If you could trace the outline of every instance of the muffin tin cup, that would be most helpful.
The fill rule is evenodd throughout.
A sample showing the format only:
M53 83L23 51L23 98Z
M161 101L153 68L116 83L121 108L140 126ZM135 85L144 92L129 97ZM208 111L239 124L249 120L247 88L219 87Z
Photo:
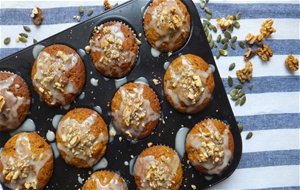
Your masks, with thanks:
M52 125L52 120L55 115L63 115L73 108L85 107L92 108L99 105L102 109L102 116L108 126L111 124L111 112L110 103L118 87L125 82L134 81L140 77L145 77L148 81L150 86L156 93L160 101L161 111L161 120L156 128L151 135L141 140L134 142L127 140L125 136L121 134L117 134L112 142L108 144L107 151L104 157L108 160L108 165L105 169L117 172L126 180L129 189L136 189L133 176L130 173L130 163L134 163L134 157L138 156L148 145L150 142L154 145L162 144L170 147L174 149L176 134L182 126L186 127L190 129L197 123L206 118L216 118L230 125L230 129L233 135L235 145L234 150L234 159L221 175L215 175L207 177L199 172L187 163L187 157L186 152L181 160L184 175L182 184L180 189L191 189L191 184L196 185L199 189L212 186L222 181L230 176L237 167L241 157L242 151L242 143L240 133L226 94L223 84L205 35L196 7L191 0L182 0L189 12L191 17L191 28L190 35L186 43L180 49L176 51L169 57L167 53L163 53L158 57L151 56L151 47L145 38L143 26L143 17L145 9L149 2L145 0L132 0L48 38L21 51L0 60L0 70L13 72L21 76L27 83L31 93L32 98L31 109L28 118L32 119L35 123L36 129L41 136L46 137L47 130L55 131ZM38 46L48 46L54 44L63 44L79 51L85 65L86 73L86 83L83 89L85 93L84 99L77 98L70 106L67 110L60 108L51 108L41 101L38 95L34 92L30 76L32 67L35 59L33 56L33 49ZM182 54L187 54L189 53L194 54L204 59L207 63L212 65L216 68L213 74L215 81L215 88L212 99L208 106L203 110L196 114L190 115L177 112L167 101L163 92L163 80L165 72L164 65L165 62L170 62ZM121 21L128 24L134 30L136 35L142 32L142 37L138 38L142 43L139 47L139 54L137 62L135 66L127 76L121 79L109 79L100 74L95 68L88 54L83 53L85 46L88 45L94 27L108 20L115 20L119 17ZM80 169L67 165L61 157L55 158L54 172L47 189L77 189L83 186L78 178L87 179L93 171L93 169ZM5 143L11 137L10 133L0 133L0 147L3 147ZM99 80L99 86L93 86L90 82L92 78ZM162 82L158 85L154 85L151 79L158 79Z

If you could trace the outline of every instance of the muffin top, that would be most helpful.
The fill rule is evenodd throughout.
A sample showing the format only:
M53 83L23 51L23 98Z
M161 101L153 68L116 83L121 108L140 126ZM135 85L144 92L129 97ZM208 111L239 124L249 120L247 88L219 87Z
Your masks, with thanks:
M186 40L189 34L190 30L190 16L184 4L179 0L153 0L149 7L147 9L144 16L144 28L147 38L151 45L154 48L164 52L171 52L179 48ZM154 31L156 35L152 35Z
M56 132L57 146L60 152L67 163L73 165L77 167L90 167L94 165L99 161L106 151L106 147L108 138L108 134L107 127L105 123L99 114L95 111L85 108L78 108L70 111L63 117L59 124Z
M132 82L124 85L119 88L114 97L112 101L112 110L113 122L117 129L121 130L124 133L131 138L142 138L150 134L157 124L160 116L160 109L159 102L156 95L152 89L148 85L140 83L132 83Z
M19 133L11 138L5 145L2 151L0 159L0 177L1 181L8 187L12 189L43 189L46 185L50 178L52 174L53 168L53 154L50 147L42 137L35 133Z
M90 178L86 181L83 187L83 190L96 190L94 189L101 190L128 190L127 184L121 176L114 172L108 171L98 171L94 173L93 173Z
M233 157L234 148L233 139L232 135L229 129L229 126L222 122L218 120L214 119L207 119L199 123L194 126L189 133L186 139L186 147L189 159L192 165L196 167L199 171L204 172L210 174L220 174L229 163Z
M179 189L182 181L182 168L180 160L176 152L172 149L166 146L159 145L153 146L144 150L139 156L136 161L134 167L134 175L135 179L138 189L149 189L164 190L168 189L173 190Z
M91 55L92 61L99 72L108 77L119 78L124 76L128 74L136 63L138 50L137 40L131 28L126 25L120 22L112 21L100 25L95 27L93 32L93 36L91 40L90 39Z
M195 113L199 111L205 107L208 103L212 95L214 88L214 81L212 73L212 69L204 60L197 56L191 54L187 54L179 57L172 61L171 65L167 69L164 79L164 90L168 100L173 106L173 107L179 111L189 113Z
M71 103L75 98L75 96L79 94L83 87L85 82L85 70L84 65L81 59L77 53L71 48L67 46L63 45L56 44L47 47L41 52L35 61L32 72L32 78L35 89L46 103L51 106L55 106L64 105Z
M30 97L28 88L26 84L21 77L15 74L8 72L0 72L0 131L12 130L16 128L23 122L26 117L29 110L30 104Z

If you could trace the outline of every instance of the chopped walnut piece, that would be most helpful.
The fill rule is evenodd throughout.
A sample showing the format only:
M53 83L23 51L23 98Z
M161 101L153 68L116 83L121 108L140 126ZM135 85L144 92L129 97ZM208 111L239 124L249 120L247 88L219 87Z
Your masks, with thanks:
M254 43L258 43L263 42L261 41L265 38L264 37L262 34L256 35L254 35L250 33L248 33L245 38L245 40L249 43L247 44L253 45Z
M240 82L243 83L247 81L250 81L252 79L252 75L253 69L252 64L249 60L246 64L246 67L240 70L238 70L237 69L236 74Z
M286 66L292 71L297 71L299 68L299 63L298 59L291 54L289 54L286 59L285 62Z
M254 57L256 55L256 51L252 51L252 50L249 46L249 49L248 47L244 54L244 60L247 61Z
M135 126L139 126L141 124L141 120L146 116L146 111L143 106L143 99L139 97L135 97L135 98L133 101L128 98L130 97L125 97L123 101L124 101L125 107L122 114L123 120L126 126L131 126L131 125Z
M109 1L110 0L104 0L103 4L106 11L107 10L108 10L112 8L112 6Z
M154 79L152 80L155 86L156 85L157 85L161 83L158 79Z
M42 21L43 21L44 17L42 10L38 7L34 7L32 10L31 17L34 24L38 26L41 25Z
M5 104L5 100L3 96L0 96L0 113L1 113L3 108Z
M230 15L227 19L223 18L217 18L216 20L219 27L223 30L225 30L229 28L233 23L233 17L230 17Z
M272 24L273 26L273 20L271 19L267 19L267 20L263 22L261 27L260 32L264 37L268 37L273 33L277 31L275 30L277 29L273 28Z
M257 49L257 53L264 62L265 62L269 61L270 57L274 56L273 55L272 49L266 44L263 44L262 46Z

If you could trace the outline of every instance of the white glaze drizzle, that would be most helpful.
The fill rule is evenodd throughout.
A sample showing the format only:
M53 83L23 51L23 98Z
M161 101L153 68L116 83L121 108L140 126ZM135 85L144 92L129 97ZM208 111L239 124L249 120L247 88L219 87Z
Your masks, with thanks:
M102 184L101 182L95 174L91 174L93 175L91 177L95 184L96 184L97 190L126 190L127 188L127 186L125 182L123 180L123 183L121 183L117 180L120 178L119 176L115 174L113 178L109 180L108 178L104 178Z
M12 136L20 132L31 132L36 130L36 127L34 121L31 119L26 119L22 125L17 129L11 132L10 135Z
M210 133L219 136L223 135L223 144L220 145L224 148L224 154L222 162L218 164L219 163L214 163L213 164L212 159L208 159L208 161L204 162L200 162L196 159L191 162L195 165L200 165L207 169L208 170L208 174L220 174L223 170L226 166L227 167L232 157L231 150L230 152L229 145L229 138L227 130L229 131L229 129L227 125L226 128L223 133L223 134L220 133L212 121L209 119L206 124L205 127ZM202 144L199 134L195 134L193 135L188 135L187 140L187 142L189 142L191 147L197 150L202 150L201 144ZM200 127L199 133L203 135L203 132L201 128ZM206 151L201 151L204 152Z
M182 65L177 72L172 68L171 64L168 69L170 69L171 75L172 80L168 80L166 85L167 91L166 89L166 94L170 96L174 104L174 108L178 108L183 105L184 105L188 107L186 111L188 112L188 113L193 111L198 108L199 105L207 98L211 98L211 94L208 89L206 85L206 83L207 79L212 72L212 70L210 66L207 70L208 71L195 70L192 66L188 59L183 55L181 55ZM177 86L178 82L181 80L184 71L192 72L195 75L200 77L202 84L201 88L204 88L200 97L196 103L192 103L190 99L185 96L179 95L185 93L185 90L179 87L173 88L173 86Z
M16 182L7 183L6 186L12 189L23 189L25 183L33 183L37 184L38 183L38 179L37 178L41 169L43 168L48 160L51 159L52 155L53 155L51 150L44 151L42 154L35 154L31 152L31 145L28 137L26 133L19 135L19 137L17 138L15 146L16 156L3 156L2 153L0 158L3 165L3 168L6 169L20 164L25 165L29 168L27 175L27 177L22 178L21 176L14 181ZM2 182L4 177L1 171L0 174L0 178Z
M62 76L67 72L73 68L77 63L79 58L78 54L66 54L61 51L57 51L57 55L51 55L44 51L42 51L39 55L37 59L37 70L34 76L33 85L38 88L39 92L43 94L47 94L47 97L50 97L50 105L54 105L57 103L65 104L65 99L64 94L78 94L80 89L76 89L76 85L67 78Z
M127 82L127 77L126 77L119 79L115 79L115 85L116 89L117 89Z
M185 152L185 144L186 136L189 130L189 128L183 127L181 128L180 128L176 134L175 141L175 149L178 153L181 158L183 158L183 156Z
M94 165L97 161L96 159L91 156L95 148L99 143L107 141L107 139L102 132L96 137L90 133L90 128L95 122L97 117L97 113L95 112L92 114L81 123L74 119L68 118L64 121L60 122L57 130L57 134L59 135L63 142L64 143L57 143L58 149L66 154L66 161L70 161L74 158L77 158L86 161L90 166ZM73 134L72 138L79 138L76 143L72 145L68 140L67 136L71 134L71 130Z
M106 158L104 157L94 166L93 167L93 171L94 171L106 168L108 166L108 162Z
M15 96L9 89L14 82L14 81L17 76L18 75L13 74L13 75L5 79L0 81L0 94L4 99L5 103L0 112L0 128L4 127L5 128L12 129L16 128L20 124L18 110L20 106L26 104L26 105L30 104L30 99L27 100L23 97Z
M154 112L152 108L149 100L144 98L143 96L144 88L144 84L139 84L138 87L134 88L132 92L127 91L123 86L119 89L122 99L121 105L120 105L119 109L112 113L113 118L112 119L113 122L115 127L120 130L124 133L135 138L137 138L143 130L146 125L147 124L151 121L155 121L155 120L159 119L159 113ZM123 116L124 115L126 110L134 110L134 106L137 106L138 103L140 103L140 109L142 109L136 112L139 114L142 112L144 113L144 116L138 120L139 121L135 124L130 123L130 124L131 125L127 126ZM135 102L137 100L140 102Z

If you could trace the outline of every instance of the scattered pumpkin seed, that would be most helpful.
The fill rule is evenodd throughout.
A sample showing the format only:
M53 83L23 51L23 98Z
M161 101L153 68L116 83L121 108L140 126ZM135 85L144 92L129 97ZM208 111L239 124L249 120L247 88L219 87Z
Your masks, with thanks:
M241 133L242 132L244 127L243 124L239 123L238 124L239 132Z
M10 43L11 39L10 37L6 37L4 40L4 44L7 45Z
M217 27L213 25L212 24L212 29L214 32L215 34L217 31Z
M233 31L233 25L230 25L227 30L231 32Z
M228 76L228 83L229 87L232 87L233 85L233 81L232 77Z
M238 29L240 28L240 25L238 21L235 21L233 24L234 27Z
M254 86L255 85L250 85L248 86L249 90L252 90Z
M216 59L219 59L220 58L220 54L221 53L217 52L216 57Z
M227 39L231 39L231 35L228 31L224 31L224 35Z
M23 26L23 29L27 32L31 32L31 31L30 27L26 26Z
M212 35L210 33L207 38L209 43L210 42L212 41Z
M87 15L88 16L94 15L93 14L93 9L92 8L88 10Z
M206 18L209 20L213 19L212 18L212 15L210 14L206 14Z
M227 38L223 38L221 41L222 44L228 43L229 40Z
M232 71L235 67L235 63L231 63L229 67L229 71Z
M237 39L237 36L233 36L231 39L231 43L235 43Z
M212 14L211 10L207 7L205 7L204 10L207 14L212 15Z
M25 33L20 33L19 35L23 37L28 38L28 35Z
M243 89L243 85L239 84L235 86L235 89Z
M235 16L236 20L239 20L241 16L241 13L239 11Z
M19 41L25 43L27 43L28 39L27 41L27 38L21 36L20 38L19 36Z
M221 35L219 34L217 37L217 43L220 43L221 39Z
M203 9L205 8L205 2L201 1L200 4L200 8Z
M79 15L82 16L84 15L84 10L83 6L79 6Z
M232 89L230 92L231 97L232 96L236 96L238 92L238 89Z
M210 1L209 0L205 0L206 4Z
M252 132L249 132L246 137L246 140L248 140L252 138L253 134Z
M209 41L209 45L211 49L214 48L214 41L210 40L212 41Z
M227 50L221 49L219 51L221 55L225 56L229 55L228 54Z
M231 49L235 50L236 49L236 45L233 43L231 43Z
M36 44L38 41L35 39L33 39L33 43Z
M238 106L240 103L241 99L238 98L235 102L235 106Z
M228 43L225 43L222 48L222 49L226 50L228 47Z
M245 43L243 41L239 41L238 43L241 48L244 49L245 47Z
M240 89L238 96L241 98L245 95L245 92L244 92Z
M245 95L243 96L242 97L240 101L240 106L243 106L245 104L246 100L246 96Z

